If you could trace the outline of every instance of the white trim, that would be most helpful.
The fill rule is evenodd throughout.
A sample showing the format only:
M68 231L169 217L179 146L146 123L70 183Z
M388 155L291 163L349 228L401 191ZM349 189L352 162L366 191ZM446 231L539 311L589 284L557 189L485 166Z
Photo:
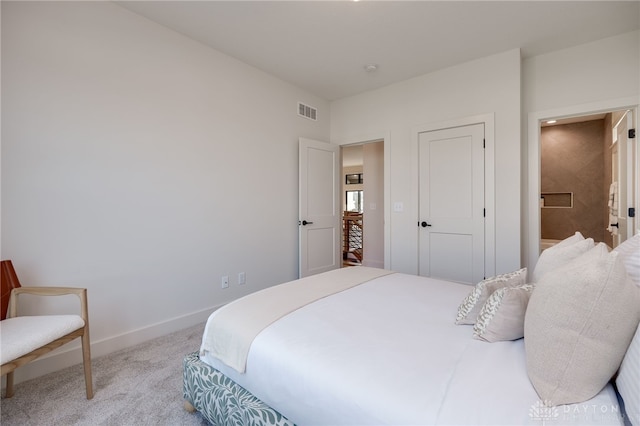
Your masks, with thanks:
M485 138L485 206L486 211L485 222L485 276L494 276L496 271L495 246L496 235L495 220L495 113L483 114L438 122L428 123L414 127L411 132L412 140L412 156L414 160L412 164L412 184L417 186L411 189L417 195L418 167L418 146L419 134L425 132L482 123L484 124ZM420 219L416 218L416 223Z
M638 97L629 97L566 107L557 109L533 112L529 113L527 134L528 148L527 156L528 160L528 177L527 194L525 206L528 216L526 230L523 243L525 266L532 270L538 260L539 254L540 222L539 195L541 190L540 175L540 122L555 118L561 118L637 108L638 104Z
M384 218L384 269L391 269L391 210L390 193L391 189L390 172L390 146L390 132L385 131L351 137L331 142L341 146L368 143L368 142L383 141L384 147L384 174L383 178Z

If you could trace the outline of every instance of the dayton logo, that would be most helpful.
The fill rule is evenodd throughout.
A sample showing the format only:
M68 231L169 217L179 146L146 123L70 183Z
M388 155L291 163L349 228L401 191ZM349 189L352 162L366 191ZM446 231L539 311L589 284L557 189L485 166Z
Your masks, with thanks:
M559 413L557 407L551 405L550 401L545 401L539 400L533 404L529 410L529 416L533 419L542 421L542 425L544 425L546 421L555 419L559 417Z

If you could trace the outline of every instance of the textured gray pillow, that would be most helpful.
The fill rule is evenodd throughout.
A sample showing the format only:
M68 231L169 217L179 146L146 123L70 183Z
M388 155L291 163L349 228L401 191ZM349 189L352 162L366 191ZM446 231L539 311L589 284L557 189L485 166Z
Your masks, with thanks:
M524 335L524 319L529 299L533 289L533 285L529 284L516 287L504 287L497 290L489 297L483 306L477 318L477 321L474 326L474 338L490 342L521 339Z
M489 296L497 289L508 286L516 286L525 284L527 275L527 267L520 270L488 278L478 283L462 302L458 308L455 323L458 324L474 324L478 314Z
M608 253L605 244L600 244L591 250L568 264L544 275L532 293L526 313L524 330L527 370L531 381L541 399L553 405L583 402L595 396L608 382L619 367L640 320L640 292L627 276L624 265L616 252Z

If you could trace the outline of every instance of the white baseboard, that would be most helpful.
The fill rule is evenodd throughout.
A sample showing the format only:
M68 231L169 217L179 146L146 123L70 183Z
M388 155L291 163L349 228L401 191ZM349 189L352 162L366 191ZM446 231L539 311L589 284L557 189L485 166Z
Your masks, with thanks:
M366 266L371 267L384 269L384 260L379 260L363 258L362 263L363 266Z
M91 355L92 359L112 353L176 331L200 324L204 324L212 312L218 309L220 305L160 322L115 336L91 342ZM82 354L78 339L75 347L71 344L54 351L16 370L14 374L14 384L28 380L78 364L82 363ZM4 389L7 376L2 376L2 388ZM191 348L195 351L199 348Z

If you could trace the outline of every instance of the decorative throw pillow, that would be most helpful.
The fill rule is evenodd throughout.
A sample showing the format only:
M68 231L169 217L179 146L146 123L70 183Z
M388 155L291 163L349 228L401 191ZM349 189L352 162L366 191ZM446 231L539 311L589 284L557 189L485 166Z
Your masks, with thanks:
M577 231L573 235L564 239L553 246L551 247L555 247L557 248L571 245L578 242L582 241L585 239L581 232Z
M540 398L554 405L583 402L595 396L608 382L619 367L640 320L640 291L627 276L625 268L617 252L608 253L605 245L601 243L584 255L564 266L544 275L536 286L531 296L525 317L525 349L528 375Z
M474 324L478 314L483 305L491 294L496 290L503 287L512 286L517 286L525 284L527 275L527 268L523 268L519 270L509 273L498 275L484 280L478 283L462 302L458 309L455 324Z
M539 281L543 275L557 268L566 264L570 261L578 257L590 249L594 247L594 242L592 238L588 238L572 244L566 244L560 243L543 251L538 260L534 269L531 281L535 283Z
M490 342L521 339L524 335L524 319L529 299L533 290L533 285L529 284L516 287L504 287L497 290L489 297L483 306L478 316L476 324L474 326L474 338Z
M627 240L613 250L619 252L627 271L628 275L637 286L640 286L640 233Z
M616 380L616 384L625 404L625 411L632 424L636 425L640 425L640 325L635 334L623 360Z

